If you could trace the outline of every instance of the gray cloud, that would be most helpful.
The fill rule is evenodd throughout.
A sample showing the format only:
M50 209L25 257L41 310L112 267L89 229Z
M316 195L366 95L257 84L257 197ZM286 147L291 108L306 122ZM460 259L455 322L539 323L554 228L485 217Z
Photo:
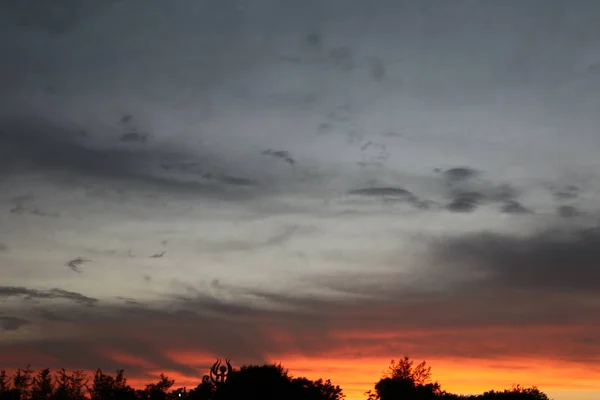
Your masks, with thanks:
M31 208L25 207L21 205L18 205L10 210L10 213L20 215L27 214L44 217L59 218L60 214L56 213L43 211L37 208Z
M116 299L123 301L126 304L132 306L142 306L142 304L136 300L135 299L121 296L117 296Z
M466 192L454 191L454 197L451 202L446 205L446 208L450 211L455 212L459 212L463 213L475 211L485 197L481 193L470 191L472 192Z
M380 198L387 202L396 201L404 202L420 209L427 209L434 203L429 201L420 199L420 198L411 192L401 187L382 186L380 187L370 187L350 190L348 194L352 195L370 197Z
M531 212L519 202L517 198L519 194L515 188L508 184L488 182L482 178L482 172L468 167L456 167L443 172L444 183L446 196L450 198L450 202L446 204L446 209L453 212L464 213L469 213L475 211L478 207L486 204L501 203L500 211L504 213L523 214ZM435 172L442 172L436 168Z
M557 215L564 218L570 218L579 216L584 214L580 211L580 210L573 206L564 205L557 207Z
M504 213L513 214L528 214L532 212L532 211L524 206L519 202L515 200L512 200L507 202L501 207L501 211Z
M377 81L381 81L385 78L386 74L386 70L384 65L381 59L377 57L373 57L369 60L370 62L370 72L373 79Z
M146 143L146 142L148 138L148 134L146 133L133 132L130 132L122 134L119 140L122 142L137 143Z
M82 271L80 267L84 264L92 261L81 257L77 257L77 258L70 260L69 261L65 263L65 265L75 272L79 273L83 272Z
M444 240L432 249L436 261L445 263L450 262L457 268L471 268L479 273L487 274L490 284L510 286L535 291L549 291L556 292L565 291L581 293L600 290L600 271L596 266L600 256L600 229L556 229L538 232L531 235L522 237L488 233L480 233Z
M9 248L5 243L0 242L0 252L7 252Z
M62 315L46 309L38 309L37 311L38 315L42 318L42 320L54 322L66 322L71 320L65 315Z
M0 298L21 297L28 300L59 299L71 300L72 302L88 306L95 305L98 301L98 299L93 298L74 292L72 292L56 288L44 290L26 288L24 287L4 286L0 286Z
M551 185L550 189L556 199L561 201L575 199L579 196L580 192L580 187L573 185L567 185L559 189Z
M480 172L476 170L468 167L456 167L447 170L443 172L444 178L451 182L457 182L464 181L476 177Z
M288 151L268 149L262 152L263 155L267 155L284 160L287 163L293 166L296 162L292 157Z
M166 251L162 251L162 252L151 255L150 258L162 258L166 253Z
M5 331L14 331L18 330L22 326L27 325L30 321L21 318L8 316L0 316L0 331L4 330Z
M167 190L174 190L198 192L205 194L218 193L220 185L228 185L232 187L251 186L255 182L224 171L224 165L212 164L208 166L206 161L216 157L208 155L204 157L166 149L163 144L161 149L146 149L118 148L115 143L108 147L81 140L77 126L33 117L25 119L0 119L4 131L0 136L0 169L4 174L34 169L49 172L55 172L68 176L93 177L155 186ZM183 167L193 161L194 170L187 170ZM168 165L170 172L160 165ZM24 210L23 206L17 210Z
M37 216L45 217L58 218L61 216L59 213L43 211L38 208L31 205L35 198L32 194L23 195L17 196L11 199L14 205L10 210L11 214L21 215L26 214Z
M386 196L410 197L414 196L412 193L405 189L397 187L371 187L365 188L352 190L348 193L350 194L366 196L377 196L375 197Z

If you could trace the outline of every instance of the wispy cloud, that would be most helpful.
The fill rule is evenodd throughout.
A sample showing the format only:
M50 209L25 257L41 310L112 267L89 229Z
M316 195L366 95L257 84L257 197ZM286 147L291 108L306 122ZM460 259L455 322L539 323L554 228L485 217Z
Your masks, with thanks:
M56 288L48 289L34 289L22 287L6 286L0 286L0 298L9 298L13 297L22 298L29 300L60 299L68 300L80 304L88 306L95 305L99 300L79 293L78 293Z
M81 266L87 263L91 262L92 261L81 257L76 258L68 261L65 265L75 272L80 273L82 272Z

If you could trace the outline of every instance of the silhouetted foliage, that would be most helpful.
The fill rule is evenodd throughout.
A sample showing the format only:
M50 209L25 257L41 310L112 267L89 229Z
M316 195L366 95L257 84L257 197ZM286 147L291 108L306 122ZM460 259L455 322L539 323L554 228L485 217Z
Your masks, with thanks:
M329 380L325 381L321 380L313 381L303 377L295 378L291 377L288 371L280 365L264 365L262 366L245 366L238 370L234 370L226 382L220 385L214 393L213 400L233 400L237 399L258 400L277 400L281 399L298 400L340 400L344 398L341 388L332 384Z
M88 380L86 374L81 371L75 371L70 374L69 375L64 368L60 370L55 378L56 385L54 394L52 395L53 400L84 400L89 391L88 388Z
M505 390L501 392L489 391L479 395L457 395L443 391L439 382L431 382L431 367L427 366L425 360L416 366L410 358L406 356L396 363L392 360L388 372L375 385L374 390L366 392L369 400L430 400L434 399L455 400L550 400L546 395L535 387L529 388L524 388L518 385L509 390Z
M39 372L37 376L33 380L32 386L31 393L32 398L38 400L47 400L51 399L54 392L54 385L50 369L46 368Z
M110 399L129 400L134 400L138 398L135 390L127 385L127 381L124 375L124 370L117 370L116 375L114 378L112 376L104 374L99 368L94 375L92 387L89 390L91 400L106 400Z
M369 400L395 400L399 399L424 400L439 398L441 393L441 388L438 382L431 382L431 367L427 367L426 363L423 362L415 366L413 361L405 357L396 363L392 360L389 368L389 372L375 384L374 392L372 391L367 392Z
M341 388L330 381L321 379L313 380L303 377L294 377L279 364L257 366L252 365L233 370L224 383L203 382L188 392L185 388L172 389L175 382L162 373L157 382L148 384L142 389L135 389L128 385L124 370L117 370L114 376L97 369L90 381L83 371L68 372L63 368L52 377L50 369L44 369L35 374L29 367L17 370L11 378L5 371L0 370L0 400L172 400L176 399L199 400L341 400L345 398ZM454 400L551 400L535 387L525 388L518 385L503 391L489 391L479 395L458 395L442 391L440 384L431 380L431 368L424 362L415 365L407 356L397 362L392 361L387 372L374 386L372 391L367 392L369 400L431 400L435 399Z

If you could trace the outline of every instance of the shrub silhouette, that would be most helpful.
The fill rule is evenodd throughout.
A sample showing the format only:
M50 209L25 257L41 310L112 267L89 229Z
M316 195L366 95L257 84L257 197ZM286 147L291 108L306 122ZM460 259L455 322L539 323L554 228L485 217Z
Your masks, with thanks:
M52 377L50 369L44 369L35 374L29 366L24 369L18 369L11 378L5 371L0 370L0 400L169 400L174 399L205 400L343 400L345 396L341 388L330 381L321 379L313 380L303 377L293 377L280 363L260 366L254 365L243 366L239 369L234 369L224 383L216 384L210 382L202 382L188 392L185 388L172 389L175 382L162 373L157 382L148 384L142 389L134 389L127 382L124 370L117 370L115 376L105 373L99 368L90 379L81 371L68 372L63 368ZM369 400L431 400L435 399L454 400L550 400L548 396L535 387L527 388L518 385L503 391L488 391L479 395L457 395L443 391L440 384L431 380L431 368L424 362L416 364L407 356L397 362L392 361L387 372L374 386L373 390L365 392Z

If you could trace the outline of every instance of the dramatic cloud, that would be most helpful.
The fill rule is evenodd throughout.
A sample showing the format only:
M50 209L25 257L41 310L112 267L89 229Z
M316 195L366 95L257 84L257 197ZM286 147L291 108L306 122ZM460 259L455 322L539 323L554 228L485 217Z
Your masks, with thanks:
M0 293L0 353L7 367L44 366L90 369L127 367L136 380L167 371L190 386L215 356L232 357L236 363L290 360L301 372L331 377L350 388L349 400L362 398L390 359L406 354L440 364L464 391L525 381L570 390L583 385L589 398L599 397L590 389L598 379L598 287L600 179L598 175L600 59L596 3L532 0L525 6L518 2L315 1L236 0L180 2L130 0L101 2L12 0L0 2L0 259L2 270ZM469 365L469 380L451 373ZM490 384L489 376L508 376ZM556 400L576 398L563 392Z

